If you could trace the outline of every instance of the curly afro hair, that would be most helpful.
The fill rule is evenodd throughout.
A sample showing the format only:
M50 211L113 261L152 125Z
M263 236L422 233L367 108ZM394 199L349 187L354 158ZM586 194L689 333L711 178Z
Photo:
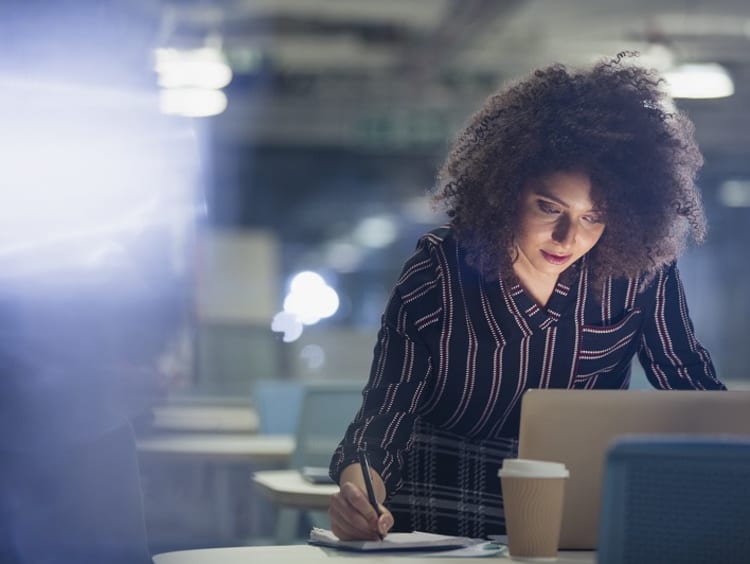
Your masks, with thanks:
M467 248L469 262L486 276L512 279L521 190L528 181L558 171L581 171L590 175L593 202L605 211L606 231L587 257L593 281L598 288L610 276L653 278L659 269L677 259L690 237L699 244L706 235L706 222L702 202L694 180L704 160L695 142L693 125L683 113L669 110L670 102L661 87L663 82L653 71L631 64L628 59L638 54L627 51L584 70L570 70L559 63L538 71L489 97L458 137L439 172L433 201L446 207L458 240Z

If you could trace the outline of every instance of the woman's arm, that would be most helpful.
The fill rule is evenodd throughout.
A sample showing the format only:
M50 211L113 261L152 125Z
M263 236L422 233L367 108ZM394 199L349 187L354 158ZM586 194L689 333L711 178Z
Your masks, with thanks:
M689 313L685 294L676 264L673 264L655 279L655 302L650 317L646 320L638 352L641 363L649 380L657 389L683 389L716 390L726 389L717 376L709 353L697 340Z
M440 301L436 265L424 241L405 266L402 274L387 304L375 348L368 382L363 391L363 403L332 458L330 472L335 481L340 483L345 496L350 487L364 493L358 462L358 450L363 449L367 452L372 469L377 475L378 488L382 487L380 503L400 487L404 453L411 441L415 421L427 391L428 380L432 372L431 352L417 328L416 321L426 309L439 315ZM342 519L334 526L333 520L338 514L332 513L332 526L346 527ZM353 491L349 499L350 505L357 502ZM342 514L343 519L353 517L350 511Z
M332 496L329 507L329 515L334 534L343 540L364 539L375 539L378 535L383 536L390 530L394 522L392 515L383 504L386 496L386 490L382 479L376 471L371 470L372 483L381 515L377 515L366 494L366 488L362 471L360 464L353 464L348 466L340 473L340 492Z

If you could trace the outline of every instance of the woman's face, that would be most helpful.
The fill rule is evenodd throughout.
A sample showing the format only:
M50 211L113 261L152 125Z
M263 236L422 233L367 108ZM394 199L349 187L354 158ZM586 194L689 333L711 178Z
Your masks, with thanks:
M557 276L590 250L599 240L605 229L603 211L596 208L591 199L591 183L588 175L581 172L557 172L528 182L524 187L521 197L519 231L516 238L518 256L513 268L520 277Z

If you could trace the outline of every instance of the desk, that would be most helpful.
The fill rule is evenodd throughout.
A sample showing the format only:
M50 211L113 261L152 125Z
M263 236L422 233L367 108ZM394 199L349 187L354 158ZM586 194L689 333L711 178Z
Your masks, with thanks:
M189 405L177 404L155 406L153 425L155 429L175 431L232 432L243 433L257 433L259 426L259 418L256 411L248 406Z
M223 539L232 539L237 526L232 510L232 501L235 496L231 477L232 465L253 465L264 467L283 467L287 465L295 446L294 436L285 435L222 434L200 433L170 433L138 439L136 443L139 457L143 461L157 463L161 461L195 463L207 464L214 479L215 489L214 500L217 526Z
M471 558L454 558L444 557L436 558L428 556L400 555L383 553L375 554L360 554L343 552L306 545L294 545L292 546L268 546L204 549L166 553L154 556L154 564L246 564L255 562L266 564L318 564L322 563L333 564L468 564L476 560ZM592 551L563 551L555 561L561 564L596 564L596 553ZM508 557L500 557L494 556L494 560L514 561ZM486 559L477 559L477 563L486 562Z
M313 510L327 510L330 496L339 491L339 486L335 484L313 484L304 479L298 470L270 470L255 472L253 476L254 482L259 485L261 490L270 497L273 501L282 506L298 509Z
M216 462L244 462L286 465L295 447L294 437L287 435L225 434L213 433L173 433L142 438L137 440L137 448L140 455L195 458Z

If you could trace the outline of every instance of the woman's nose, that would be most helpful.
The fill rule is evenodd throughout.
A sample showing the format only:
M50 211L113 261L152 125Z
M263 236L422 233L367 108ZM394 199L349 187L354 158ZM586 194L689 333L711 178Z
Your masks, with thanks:
M575 242L576 232L576 227L568 218L562 217L556 224L552 234L553 240L564 247L569 247Z

